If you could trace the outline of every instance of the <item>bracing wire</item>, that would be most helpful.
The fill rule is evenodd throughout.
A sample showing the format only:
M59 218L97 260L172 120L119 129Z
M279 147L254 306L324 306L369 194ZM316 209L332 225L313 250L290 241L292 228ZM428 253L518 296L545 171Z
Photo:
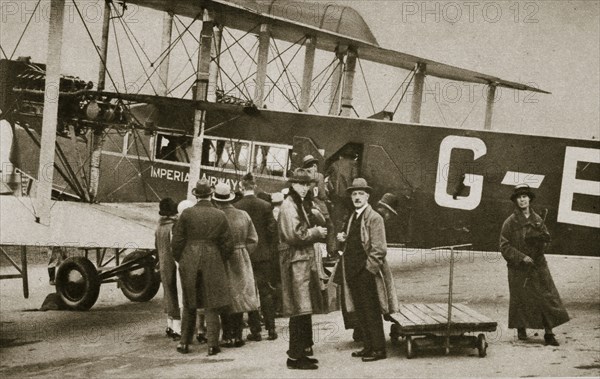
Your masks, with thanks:
M41 0L38 0L34 9L26 25L21 34L9 59L12 60L13 57L19 46L21 41L27 30L40 4Z

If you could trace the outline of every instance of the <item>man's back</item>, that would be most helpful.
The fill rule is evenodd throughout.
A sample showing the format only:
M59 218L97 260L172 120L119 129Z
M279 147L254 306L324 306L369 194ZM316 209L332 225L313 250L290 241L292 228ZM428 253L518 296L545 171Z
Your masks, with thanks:
M245 211L249 214L258 235L258 245L256 249L251 255L252 262L258 262L272 260L272 247L277 237L277 226L272 212L271 205L267 202L258 198L254 195L247 195L234 204L235 207Z

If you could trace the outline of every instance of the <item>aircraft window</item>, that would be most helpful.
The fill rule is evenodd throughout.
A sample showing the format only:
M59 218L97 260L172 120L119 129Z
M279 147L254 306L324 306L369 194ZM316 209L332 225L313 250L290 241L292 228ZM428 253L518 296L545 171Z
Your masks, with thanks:
M192 146L192 138L184 136L166 135L158 133L156 136L155 149L155 159L171 161L175 162L188 163L190 162L190 158Z
M141 137L141 133L128 132L126 137L127 139L127 155L131 155L141 157L146 157L147 155L144 148L143 143L144 143Z
M285 177L289 164L289 150L287 147L260 145L255 143L253 165L252 170L254 174Z
M218 140L205 138L203 143L202 156L202 165L207 167L225 169L239 171L245 171L248 167L250 144L246 142L227 140Z

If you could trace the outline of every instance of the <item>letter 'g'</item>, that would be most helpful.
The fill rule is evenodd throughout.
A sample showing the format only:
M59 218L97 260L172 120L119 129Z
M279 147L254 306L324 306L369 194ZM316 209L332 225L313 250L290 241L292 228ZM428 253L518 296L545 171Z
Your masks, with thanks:
M482 140L474 137L454 136L451 135L444 138L440 145L435 192L435 200L437 204L444 207L467 210L473 210L479 205L482 196L483 182L483 175L465 174L463 184L471 189L468 197L459 197L455 200L451 195L447 193L448 181L447 175L444 175L444 170L450 163L451 154L453 149L464 149L473 151L475 160L486 154L487 150L486 146Z

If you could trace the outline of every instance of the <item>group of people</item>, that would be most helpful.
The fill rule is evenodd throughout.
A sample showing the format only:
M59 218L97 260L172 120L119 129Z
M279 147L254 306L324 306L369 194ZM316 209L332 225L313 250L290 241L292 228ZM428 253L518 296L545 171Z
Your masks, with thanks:
M240 183L243 197L237 196L227 184L219 183L213 189L207 180L199 180L192 192L198 201L193 206L179 211L171 199L163 199L160 204L161 220L156 232L156 246L158 250L168 318L167 333L180 339L176 351L187 354L194 335L198 308L206 324L206 335L197 340L208 342L208 355L219 354L221 346L242 347L243 314L247 312L250 332L247 340L261 341L261 315L270 340L277 339L275 315L279 298L282 316L289 317L289 342L286 365L291 369L318 369L318 361L313 352L312 315L329 311L319 263L322 254L318 244L326 246L327 251L339 252L340 258L330 279L341 288L341 307L346 328L354 330L354 338L363 342L363 348L350 354L367 363L387 357L383 320L398 311L398 300L391 271L386 259L387 250L385 221L397 215L397 198L388 192L372 207L369 203L372 189L364 178L354 178L342 188L352 208L342 216L343 222L338 225L330 214L341 210L328 207L326 180L318 171L318 162L311 155L303 159L303 167L293 171L288 180L290 187L271 196L271 204L257 196L253 174L244 175ZM540 217L528 207L534 196L530 187L516 187L511 198L516 206L515 213L505 222L501 232L500 249L508 263L510 292L509 327L518 329L518 339L527 339L526 328L544 327L546 344L559 345L551 329L569 320L542 254L550 237ZM178 304L174 262L178 262L183 301L181 316ZM221 324L223 342L219 344Z

